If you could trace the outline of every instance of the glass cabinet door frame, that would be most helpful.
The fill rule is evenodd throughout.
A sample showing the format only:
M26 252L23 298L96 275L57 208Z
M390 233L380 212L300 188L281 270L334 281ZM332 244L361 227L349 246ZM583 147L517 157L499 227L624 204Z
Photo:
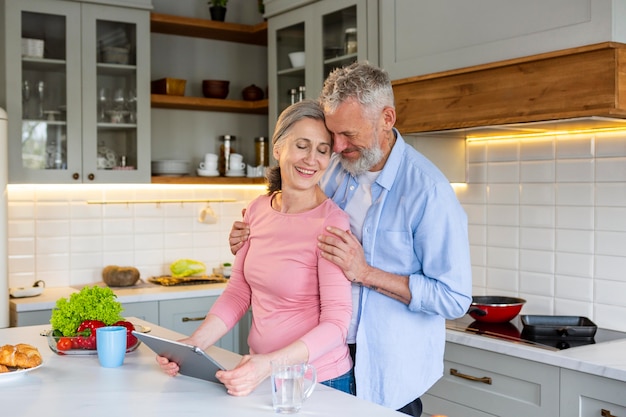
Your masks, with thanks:
M123 9L109 6L82 4L83 38L82 42L83 72L82 84L83 120L83 175L95 175L94 182L130 183L135 182L145 183L150 182L150 110L150 47L149 43L150 25L150 15L143 10ZM97 167L98 142L97 97L98 87L97 26L97 21L107 21L135 26L135 61L120 67L121 71L134 72L137 102L136 137L137 157L135 170L104 170Z
M81 77L80 49L81 36L80 5L69 2L38 0L5 1L5 65L6 89L4 93L7 101L6 106L9 119L8 128L8 141L14 145L9 147L9 182L26 183L40 182L53 183L70 183L70 174L76 171L80 172L82 155L81 144L81 126L80 113L81 103L80 88L72 88L72 83L80 83ZM22 68L23 64L21 44L22 30L22 12L62 16L65 20L66 54L65 58L67 119L66 124L67 154L67 169L32 170L23 166L21 143L15 144L16 140L21 142L23 109L22 102ZM57 59L54 65L59 66L64 64Z

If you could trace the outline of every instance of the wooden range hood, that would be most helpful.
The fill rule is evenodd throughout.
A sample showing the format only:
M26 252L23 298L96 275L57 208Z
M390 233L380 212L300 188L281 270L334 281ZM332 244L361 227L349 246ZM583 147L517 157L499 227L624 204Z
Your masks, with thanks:
M485 130L497 135L496 125L510 131L512 124L518 126L547 127L563 123L581 127L613 127L618 124L626 126L626 44L611 42L602 43L426 75L397 80L393 82L397 113L396 127L404 134L452 130Z

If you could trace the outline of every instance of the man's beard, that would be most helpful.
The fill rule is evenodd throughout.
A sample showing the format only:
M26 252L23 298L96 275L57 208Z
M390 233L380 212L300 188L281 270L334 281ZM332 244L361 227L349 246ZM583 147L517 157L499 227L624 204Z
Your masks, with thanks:
M382 160L384 156L384 154L377 141L374 148L364 148L360 150L361 156L357 160L353 161L348 160L342 156L341 159L341 163L344 169L354 176L358 176L368 171Z

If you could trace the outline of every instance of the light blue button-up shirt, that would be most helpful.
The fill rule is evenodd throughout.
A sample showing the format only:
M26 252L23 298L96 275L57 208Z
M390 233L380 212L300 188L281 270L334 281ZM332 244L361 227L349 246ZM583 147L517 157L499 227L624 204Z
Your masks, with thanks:
M407 276L412 297L409 306L367 288L362 288L359 310L355 372L358 397L395 409L401 408L427 391L442 376L445 341L445 320L464 316L471 302L471 269L466 215L446 177L426 158L405 142L396 130L397 140L383 169L372 187L372 204L367 213L362 230L362 244L368 264L390 273ZM338 156L334 156L321 184L326 194L344 210L359 184L355 178L342 169Z

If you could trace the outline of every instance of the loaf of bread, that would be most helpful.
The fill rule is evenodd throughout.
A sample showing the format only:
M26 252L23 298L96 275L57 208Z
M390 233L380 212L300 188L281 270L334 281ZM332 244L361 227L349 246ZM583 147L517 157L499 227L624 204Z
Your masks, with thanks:
M42 357L37 348L31 345L21 343L23 344L11 345L5 345L0 348L0 365L3 365L7 367L18 368L32 368L42 364Z

